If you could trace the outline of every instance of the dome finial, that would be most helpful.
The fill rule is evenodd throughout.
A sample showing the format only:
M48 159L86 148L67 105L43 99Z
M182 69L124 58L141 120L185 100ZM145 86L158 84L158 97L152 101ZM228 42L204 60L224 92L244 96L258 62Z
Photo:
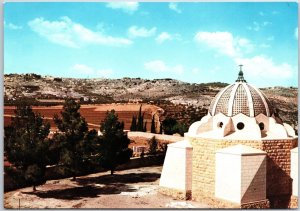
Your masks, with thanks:
M236 82L246 82L246 81L243 76L243 72L242 69L243 65L241 64L239 65L240 69L238 76L238 80L237 78Z

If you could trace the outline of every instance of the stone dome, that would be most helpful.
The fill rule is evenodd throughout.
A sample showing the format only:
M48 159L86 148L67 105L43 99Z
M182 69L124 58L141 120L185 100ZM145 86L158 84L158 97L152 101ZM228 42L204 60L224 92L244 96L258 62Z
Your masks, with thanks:
M219 113L222 113L227 116L230 117L234 116L240 113L242 113L250 117L255 117L261 113L269 117L274 113L274 109L270 102L264 94L258 89L247 83L243 76L242 70L240 70L238 77L235 83L227 86L218 93L215 97L210 105L209 110L210 115L214 116Z

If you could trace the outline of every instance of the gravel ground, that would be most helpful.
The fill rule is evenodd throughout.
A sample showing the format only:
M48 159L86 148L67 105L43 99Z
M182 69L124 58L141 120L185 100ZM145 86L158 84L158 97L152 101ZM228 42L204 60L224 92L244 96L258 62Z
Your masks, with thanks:
M86 176L78 177L76 181L72 181L68 178L59 180L51 180L42 186L38 186L36 192L32 192L32 187L15 190L4 194L4 207L7 208L67 208L190 208L208 208L207 205L192 201L186 201L176 200L168 196L158 193L158 186L162 166L154 166L120 171L116 171L114 175L110 175L109 172L91 174Z

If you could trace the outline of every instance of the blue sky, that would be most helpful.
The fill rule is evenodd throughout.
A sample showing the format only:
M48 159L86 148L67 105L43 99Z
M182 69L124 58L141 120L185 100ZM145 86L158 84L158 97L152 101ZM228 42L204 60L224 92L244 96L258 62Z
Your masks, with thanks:
M45 3L29 3L12 2L4 4L4 73L33 73L63 77L90 78L109 78L138 77L150 79L159 78L172 78L191 83L201 83L217 81L232 83L237 77L239 63L243 65L244 75L248 82L259 87L272 86L298 86L298 21L297 3L288 2L265 3L259 2L246 3L238 2L231 3L177 2L141 2L61 3L57 2Z

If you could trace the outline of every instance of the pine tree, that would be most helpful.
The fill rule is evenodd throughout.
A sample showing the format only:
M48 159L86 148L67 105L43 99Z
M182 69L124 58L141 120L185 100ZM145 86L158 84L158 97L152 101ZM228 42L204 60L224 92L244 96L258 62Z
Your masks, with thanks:
M137 124L135 115L133 115L130 128L130 131L136 131L137 129Z
M154 115L152 116L151 127L151 133L156 133L156 129L155 124Z
M128 161L132 155L132 150L128 146L130 142L127 136L123 130L125 125L118 121L118 116L116 115L114 110L109 111L111 112L107 112L105 120L101 124L100 129L103 135L100 138L100 144L99 151L101 156L100 160L100 164L106 169L110 170L112 175L118 165L122 164Z
M24 179L27 185L33 185L33 191L35 191L37 186L46 183L45 174L46 166L49 162L48 155L49 140L47 137L50 131L50 124L44 122L43 117L39 114L35 114L32 109L31 106L23 102L23 104L17 105L15 112L15 117L12 118L11 125L5 128L5 134L4 138L5 148L5 152L8 160L15 168L15 172L19 173L19 176Z
M64 174L71 174L73 178L71 179L76 180L77 173L79 173L83 170L89 159L90 140L96 136L95 131L89 132L87 123L84 119L79 112L80 106L74 99L69 98L66 99L63 107L63 111L61 111L61 118L57 115L54 116L54 121L58 128L60 132L56 134L53 138L60 146L60 155L59 162L60 166L59 171Z

